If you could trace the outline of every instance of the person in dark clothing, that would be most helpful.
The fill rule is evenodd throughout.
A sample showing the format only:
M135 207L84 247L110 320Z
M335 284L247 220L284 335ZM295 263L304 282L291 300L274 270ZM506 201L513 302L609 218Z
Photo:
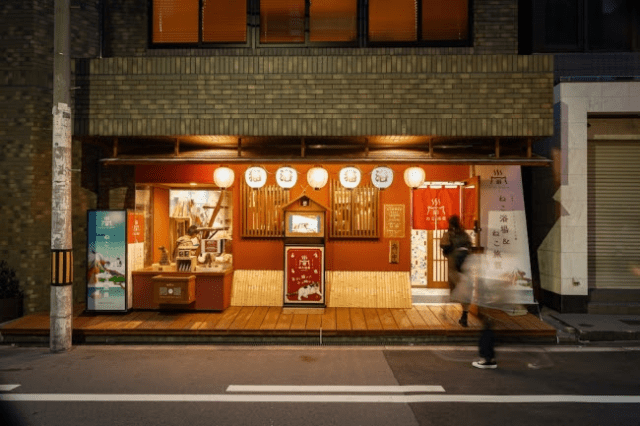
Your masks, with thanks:
M456 215L452 215L449 219L449 224L448 229L441 238L440 242L440 246L448 261L448 281L450 290L452 294L462 278L462 266L468 254L471 247L471 239L460 223L460 218ZM464 301L460 301L463 311L458 323L463 327L468 327L468 319L469 304Z
M485 317L483 321L483 329L480 336L479 343L479 355L484 359L480 361L475 361L471 364L476 368L485 369L493 369L497 368L497 363L495 360L495 337L490 318Z

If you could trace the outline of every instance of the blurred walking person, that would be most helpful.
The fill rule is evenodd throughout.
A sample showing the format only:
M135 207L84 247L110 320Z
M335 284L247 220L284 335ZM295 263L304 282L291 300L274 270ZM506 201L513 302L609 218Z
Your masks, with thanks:
M440 243L441 248L448 261L448 282L450 290L450 295L455 295L454 291L463 278L462 266L471 249L471 239L461 224L459 216L453 214L448 221L448 229L441 238ZM459 300L463 310L462 315L458 322L463 327L468 327L468 317L469 305L468 300Z

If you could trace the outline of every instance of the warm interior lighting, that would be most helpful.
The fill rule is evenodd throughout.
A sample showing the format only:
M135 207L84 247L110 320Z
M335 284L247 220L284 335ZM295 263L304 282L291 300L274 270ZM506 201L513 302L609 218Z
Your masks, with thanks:
M235 176L234 171L227 167L220 167L215 170L213 176L215 184L219 187L225 189L229 187L233 184Z
M288 189L292 188L297 182L298 174L296 170L291 167L286 166L278 169L276 173L276 182L281 188Z
M325 186L328 180L328 172L324 168L320 167L314 167L309 170L307 174L307 178L308 184L316 190L318 190Z
M415 189L419 187L425 180L426 176L425 172L422 168L418 167L411 167L406 169L404 173L404 178L405 182L410 188Z
M346 188L351 189L356 188L359 184L361 180L361 173L359 169L355 167L345 167L340 170L339 175L339 179L342 186Z
M267 173L264 168L255 166L256 167L250 167L246 170L245 175L245 180L248 186L254 189L262 188L266 183L267 177Z

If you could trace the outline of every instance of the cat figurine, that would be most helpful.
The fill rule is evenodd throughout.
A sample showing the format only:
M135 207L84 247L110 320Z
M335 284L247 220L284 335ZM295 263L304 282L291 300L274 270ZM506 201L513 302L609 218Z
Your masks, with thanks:
M317 294L321 296L319 283L315 282L299 288L297 292L289 293L288 292L287 296L297 295L299 302L303 298L307 298L313 294Z

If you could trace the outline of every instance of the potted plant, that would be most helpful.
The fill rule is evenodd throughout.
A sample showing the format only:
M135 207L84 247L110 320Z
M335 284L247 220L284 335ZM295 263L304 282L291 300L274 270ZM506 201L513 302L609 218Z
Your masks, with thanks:
M16 277L15 270L9 267L6 261L2 260L0 263L0 323L14 319L22 316L23 312L23 293L20 287L18 278Z

